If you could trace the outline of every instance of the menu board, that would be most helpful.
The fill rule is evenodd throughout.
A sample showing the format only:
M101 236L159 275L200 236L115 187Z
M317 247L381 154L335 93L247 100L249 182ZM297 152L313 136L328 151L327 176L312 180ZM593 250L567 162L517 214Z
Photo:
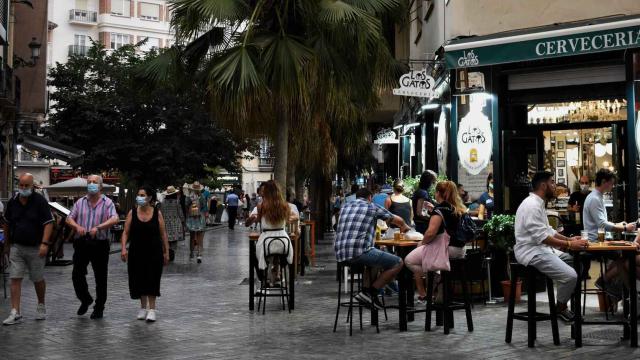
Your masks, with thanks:
M487 183L486 183L488 175L492 172L493 166L492 161L477 175L473 175L469 174L465 168L460 164L458 164L458 183L463 185L465 190L469 193L470 200L474 201L478 198L486 191Z

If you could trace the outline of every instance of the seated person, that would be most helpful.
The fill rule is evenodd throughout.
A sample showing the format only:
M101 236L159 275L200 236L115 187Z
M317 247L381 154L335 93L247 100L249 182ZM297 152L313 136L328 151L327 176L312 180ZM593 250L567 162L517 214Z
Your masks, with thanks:
M573 320L574 313L567 307L567 303L576 287L577 275L573 267L566 263L572 261L572 257L566 253L552 250L552 248L561 249L581 250L587 248L588 242L578 237L568 238L556 232L549 224L545 207L545 202L553 198L556 188L552 173L546 171L542 171L535 174L532 180L533 192L521 203L516 212L515 227L516 244L513 248L517 262L526 266L532 266L556 282L557 288L557 305L558 316L563 320L569 322Z
M487 191L483 193L477 201L479 205L478 210L478 218L484 220L490 219L493 213L495 204L494 203L494 182L492 174L489 174L487 178Z
M364 288L354 297L359 301L375 307L379 309L383 309L378 298L379 291L392 281L401 270L403 266L403 260L399 257L374 248L374 238L376 219L382 219L400 227L400 231L405 232L410 229L404 221L387 210L372 204L372 193L364 187L356 192L356 199L343 205L338 223L334 248L337 262L347 262L352 265L361 265L371 267L380 267L383 271L375 280L371 282L368 288Z

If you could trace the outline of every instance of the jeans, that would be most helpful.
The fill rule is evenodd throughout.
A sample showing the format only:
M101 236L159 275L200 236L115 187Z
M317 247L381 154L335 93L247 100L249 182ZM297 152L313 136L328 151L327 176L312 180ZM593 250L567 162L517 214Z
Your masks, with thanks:
M533 258L529 263L529 265L534 267L539 271L547 276L556 282L557 290L557 302L564 304L569 301L573 292L574 292L577 280L577 275L574 269L567 263L572 263L572 259L571 255L564 253L557 254L551 253L545 253L534 256Z
M350 260L349 263L353 265L363 265L371 267L378 267L387 270L392 268L396 266L401 262L401 258L397 256L380 250L375 248L373 248L367 251L366 251L359 256Z
M91 263L94 274L96 286L96 297L94 309L103 310L107 297L107 289L108 267L110 245L108 240L97 240L82 238L74 240L74 247L72 279L77 298L84 303L89 303L93 301L88 289L88 285L86 279L88 265Z

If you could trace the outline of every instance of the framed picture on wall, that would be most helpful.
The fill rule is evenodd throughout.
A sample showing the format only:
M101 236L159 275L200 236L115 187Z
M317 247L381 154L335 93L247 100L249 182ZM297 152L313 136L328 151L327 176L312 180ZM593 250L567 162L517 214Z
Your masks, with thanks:
M565 148L565 141L557 141L557 149L560 150L564 150Z
M557 168L562 168L566 167L566 163L565 160L557 160Z
M557 168L558 177L562 177L566 176L564 174L564 168L559 168L558 170Z
M561 184L566 184L566 179L563 177L558 177L556 183Z
M563 151L558 151L556 155L557 158L560 159L564 159L565 157L565 152Z

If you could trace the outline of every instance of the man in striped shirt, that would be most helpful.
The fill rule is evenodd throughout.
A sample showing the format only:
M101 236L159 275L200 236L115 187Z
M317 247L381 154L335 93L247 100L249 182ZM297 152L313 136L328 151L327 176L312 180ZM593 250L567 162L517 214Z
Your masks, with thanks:
M103 182L102 177L98 175L90 175L87 179L87 195L77 200L67 219L67 224L75 230L72 280L77 297L81 301L81 305L77 312L78 315L84 315L93 301L88 289L88 285L86 280L87 268L90 262L94 273L96 287L96 298L93 312L90 317L94 319L102 318L107 295L107 279L108 269L110 229L113 225L117 224L119 220L114 203L107 197L101 193Z

